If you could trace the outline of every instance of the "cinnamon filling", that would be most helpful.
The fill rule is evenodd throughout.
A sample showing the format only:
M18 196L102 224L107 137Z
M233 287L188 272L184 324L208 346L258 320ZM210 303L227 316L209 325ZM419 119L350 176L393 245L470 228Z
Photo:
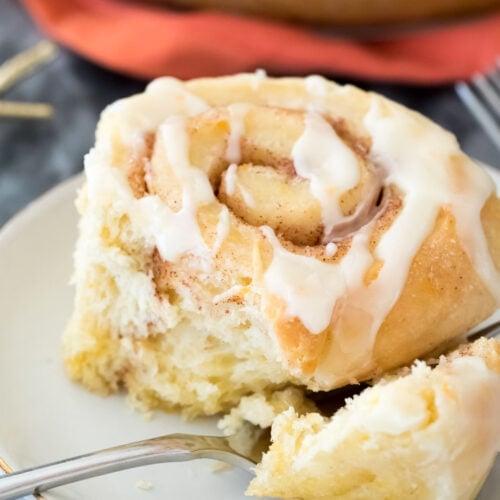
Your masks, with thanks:
M254 227L269 226L284 240L298 246L320 246L343 239L368 223L379 210L383 177L380 170L367 159L368 141L354 137L342 121L325 120L319 116L311 120L307 113L279 108L238 105L238 107L212 109L185 120L189 164L207 176L215 197L229 209L241 221ZM168 150L159 146L151 152L151 171L150 193L159 195L170 208L177 212L183 205L183 181L171 163ZM329 180L329 185L323 185L323 171L316 171L316 159L308 156L308 126L313 134L317 134L316 127L323 136L326 149L319 163L322 169L337 169L338 173ZM136 195L147 192L146 183L139 183L139 172L144 171L144 165L137 161L128 179ZM352 171L346 176L342 172L346 157ZM299 143L305 136L305 142L301 152ZM335 213L333 218L325 215L332 212L333 206ZM333 138L335 146L328 150ZM339 157L337 163L335 155L338 151ZM337 178L340 185L334 185Z

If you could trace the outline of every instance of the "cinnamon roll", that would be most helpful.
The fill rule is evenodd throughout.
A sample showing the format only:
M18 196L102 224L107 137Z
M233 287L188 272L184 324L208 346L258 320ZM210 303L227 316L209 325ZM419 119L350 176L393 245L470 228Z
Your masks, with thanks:
M167 77L152 82L144 93L114 103L105 110L98 125L96 143L85 159L86 183L79 196L80 235L75 254L76 305L64 337L64 357L69 374L91 390L107 393L125 385L133 402L143 408L183 409L188 415L211 414L232 408L245 396L294 386L321 392L372 378L435 350L493 313L500 298L500 205L492 180L481 167L461 152L455 138L424 117L378 95L349 86L339 86L320 77L273 79L259 73L183 82Z
M256 477L251 483L247 494L311 500L328 499L389 499L412 498L421 500L446 499L468 500L475 498L500 448L500 341L480 339L473 344L462 347L445 358L433 369L422 362L387 377L347 402L346 406L328 419L315 412L299 417L292 408L276 417L272 427L273 443L256 470Z

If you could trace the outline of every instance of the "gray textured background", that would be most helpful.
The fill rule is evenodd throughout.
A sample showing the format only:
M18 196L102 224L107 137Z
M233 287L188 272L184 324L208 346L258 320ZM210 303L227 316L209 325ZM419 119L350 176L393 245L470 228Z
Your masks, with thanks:
M40 194L61 181L82 169L82 158L93 142L94 130L100 112L105 105L120 97L142 90L146 84L102 69L61 48L58 58L0 95L0 99L26 101L40 101L52 103L56 111L51 120L24 120L0 117L0 226L16 212ZM31 47L44 36L36 28L20 3L14 0L1 0L0 5L0 63L21 50Z

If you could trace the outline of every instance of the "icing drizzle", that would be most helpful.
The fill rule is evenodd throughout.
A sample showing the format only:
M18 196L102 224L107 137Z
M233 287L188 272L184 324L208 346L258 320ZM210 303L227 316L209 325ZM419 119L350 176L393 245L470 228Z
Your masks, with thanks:
M339 262L327 262L290 252L282 246L271 228L265 226L260 229L273 249L272 261L262 276L267 292L283 300L288 314L299 319L312 334L317 334L329 327L336 306L345 295L349 300L349 307L358 309L364 318L357 340L335 329L336 340L345 352L362 352L360 362L366 362L378 329L400 296L413 258L433 228L440 208L446 204L455 216L458 237L482 280L500 303L500 275L491 259L480 219L481 208L494 190L493 183L487 174L461 153L454 137L437 126L425 122L378 96L371 96L371 103L364 119L364 127L372 139L371 156L374 162L384 165L387 173L384 186L396 185L403 194L402 208L394 223L382 236L372 255L368 248L370 222L354 235L349 250ZM182 208L175 213L156 196L147 195L140 199L134 199L122 171L111 167L106 141L100 141L87 157L86 168L90 201L101 205L112 202L115 209L128 213L136 226L143 231L146 241L156 246L164 260L175 261L188 252L211 259L219 250L229 231L230 217L226 206L221 210L212 249L204 241L196 218L199 207L217 202L207 176L189 162L185 119L209 109L208 104L186 90L183 84L173 79L160 79L149 86L145 94L121 101L109 107L105 114L102 127L114 116L122 135L133 143L139 132L158 128L157 139L163 142L167 158L182 186ZM311 192L321 205L326 234L343 218L338 202L343 193L356 186L360 178L360 167L356 155L338 136L319 111L331 87L321 77L310 77L305 80L304 109L312 100L317 104L305 114L305 129L292 149L292 157L297 174L310 181ZM248 104L228 105L230 130L225 159L232 165L225 171L228 195L239 189L247 204L252 205L254 200L237 181L236 168L241 156L240 146ZM363 276L376 259L384 263L377 276L368 286L363 281ZM338 249L332 242L325 246L325 257L332 257ZM252 85L261 89L264 77L258 73ZM248 76L240 76L241 82L249 84ZM413 146L418 136L418 147Z
M347 191L355 186L359 182L360 170L356 155L345 144L338 136L334 130L322 116L315 112L307 112L305 119L305 130L293 147L292 156L296 172L303 178L310 180L311 192L321 202L323 223L325 227L325 234L330 233L335 224L343 218L339 204L339 198Z

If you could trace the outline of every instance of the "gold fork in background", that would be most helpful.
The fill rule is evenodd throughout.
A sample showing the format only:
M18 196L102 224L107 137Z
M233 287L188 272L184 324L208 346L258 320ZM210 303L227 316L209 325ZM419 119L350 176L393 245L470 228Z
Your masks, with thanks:
M24 77L30 74L44 64L52 60L56 56L57 50L56 46L52 43L48 41L42 41L33 47L18 54L3 63L0 67L0 92L3 92L10 88ZM39 103L8 101L4 101L0 100L0 117L26 118L37 119L48 118L52 116L54 111L51 105L44 103Z

